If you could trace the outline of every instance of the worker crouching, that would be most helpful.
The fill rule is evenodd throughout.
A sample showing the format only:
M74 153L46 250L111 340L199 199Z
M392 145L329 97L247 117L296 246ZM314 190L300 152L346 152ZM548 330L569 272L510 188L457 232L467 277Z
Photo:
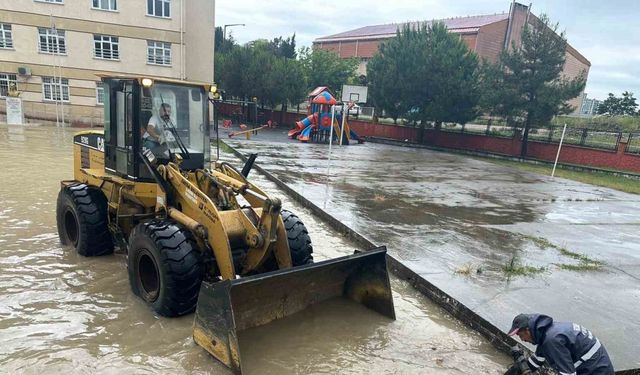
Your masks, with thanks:
M528 364L531 371L536 372L544 363L556 370L562 375L614 375L614 368L605 348L597 338L587 329L577 324L569 322L555 322L551 317L540 314L520 314L514 318L509 335L517 335L521 340L536 345L535 355L529 357Z

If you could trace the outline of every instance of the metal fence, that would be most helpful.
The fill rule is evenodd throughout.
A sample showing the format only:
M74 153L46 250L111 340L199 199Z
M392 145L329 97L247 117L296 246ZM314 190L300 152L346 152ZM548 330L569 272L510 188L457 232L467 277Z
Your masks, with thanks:
M616 131L596 131L583 128L571 128L567 127L563 142L567 144L599 149L612 150L617 150L620 141L622 137L622 132ZM552 127L539 129L532 129L529 135L529 139L543 142L554 143L559 143L562 136L563 127L556 126Z
M638 154L640 154L640 133L630 133L628 139L627 144L625 149L625 153Z
M501 125L490 125L468 124L459 124L447 123L442 125L441 131L458 133L490 136L508 138L512 138L515 134L515 128Z
M564 138L563 143L566 144L598 149L611 150L616 151L624 133L617 131L597 131L580 128L567 128ZM443 124L441 130L447 132L482 135L497 137L510 138L514 137L517 128L501 125L457 124ZM531 129L529 135L529 140L550 143L559 143L562 135L563 128L555 126L553 127ZM640 153L640 133L636 133L631 135L626 149L628 153Z

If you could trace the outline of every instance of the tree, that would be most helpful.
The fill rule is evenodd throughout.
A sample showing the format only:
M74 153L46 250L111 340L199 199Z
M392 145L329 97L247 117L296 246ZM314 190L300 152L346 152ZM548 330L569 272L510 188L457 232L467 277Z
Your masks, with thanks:
M215 79L229 96L250 100L255 97L262 103L274 107L282 104L282 110L280 122L282 122L289 103L297 103L304 98L307 89L305 73L301 61L276 55L272 48L273 44L266 40L255 40L243 46L233 46L229 52L215 54L216 62Z
M417 28L406 25L402 30L398 30L396 38L391 39L380 46L378 52L369 63L367 68L372 100L394 118L409 112L411 117L420 119L423 129L428 121L434 121L438 130L443 122L465 123L476 116L475 108L478 98L477 72L478 68L477 56L469 50L459 36L449 33L444 24L437 22L431 25L423 25Z
M551 25L547 15L542 15L534 27L528 24L523 27L521 46L514 43L510 49L502 52L500 56L497 69L502 73L497 76L485 75L482 82L487 85L484 91L493 97L484 101L486 105L500 113L520 117L524 123L524 132L522 140L521 158L526 158L528 137L531 128L545 126L554 115L570 113L573 109L566 101L576 97L583 91L585 84L584 73L573 79L568 79L561 74L564 67L567 42L564 32L558 34L558 24Z
M620 99L616 97L613 93L609 93L607 98L599 105L597 110L598 114L607 114L611 116L617 115L620 111L619 107L620 105Z
M320 86L327 86L334 92L341 89L343 84L345 84L355 77L356 70L359 63L357 59L353 58L344 59L339 57L336 53L317 48L313 48L303 47L299 52L300 61L303 65L307 79L308 88L314 88Z
M296 46L295 37L295 32L292 36L285 39L280 36L280 37L275 38L269 43L269 47L273 54L279 57L282 57L290 59L296 59Z
M236 44L232 36L231 35L225 39L224 32L222 27L215 27L215 53L226 53L230 51Z
M613 93L608 93L608 98L604 100L602 104L599 105L598 110L598 114L607 114L611 116L630 115L636 115L638 105L635 98L632 93L625 91L620 98L616 97Z
M413 30L405 29L402 33L398 30L397 37L379 45L378 51L367 64L368 93L373 104L377 110L384 110L386 114L394 120L394 124L397 124L397 119L408 112L414 102L412 86L417 78L418 66L421 59L414 55L421 53L414 46Z
M270 101L273 106L281 104L280 124L284 122L284 115L286 112L289 104L293 105L301 102L305 97L307 90L307 84L304 70L300 61L281 57L276 59L270 73L269 80L271 84Z
M477 82L478 60L476 54L471 52L459 36L449 33L444 23L436 22L432 26L428 26L421 32L425 34L426 43L420 71L422 79L417 91L421 100L420 109L423 124L428 120L434 121L438 130L443 122L449 122L464 123L476 117L476 106L478 102L478 86Z
M637 115L637 109L638 105L635 98L631 92L625 91L622 95L620 102L620 109L622 115Z

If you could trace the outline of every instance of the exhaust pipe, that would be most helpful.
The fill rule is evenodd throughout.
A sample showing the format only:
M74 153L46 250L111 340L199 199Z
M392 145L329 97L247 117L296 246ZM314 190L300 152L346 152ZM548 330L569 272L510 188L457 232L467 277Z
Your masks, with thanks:
M251 153L248 158L243 167L241 174L246 178L250 172L256 159L258 155L257 153Z

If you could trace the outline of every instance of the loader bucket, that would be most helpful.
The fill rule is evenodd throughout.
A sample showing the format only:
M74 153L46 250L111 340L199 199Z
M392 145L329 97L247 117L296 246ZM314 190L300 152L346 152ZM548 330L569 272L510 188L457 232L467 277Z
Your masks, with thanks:
M238 342L238 333L249 328L260 326L303 310L310 305L320 303L331 298L343 296L359 303L394 320L395 314L386 262L386 247L381 247L373 250L307 265L243 278L212 283L203 282L200 291L195 320L193 337L196 342L237 374L242 373L241 352Z

